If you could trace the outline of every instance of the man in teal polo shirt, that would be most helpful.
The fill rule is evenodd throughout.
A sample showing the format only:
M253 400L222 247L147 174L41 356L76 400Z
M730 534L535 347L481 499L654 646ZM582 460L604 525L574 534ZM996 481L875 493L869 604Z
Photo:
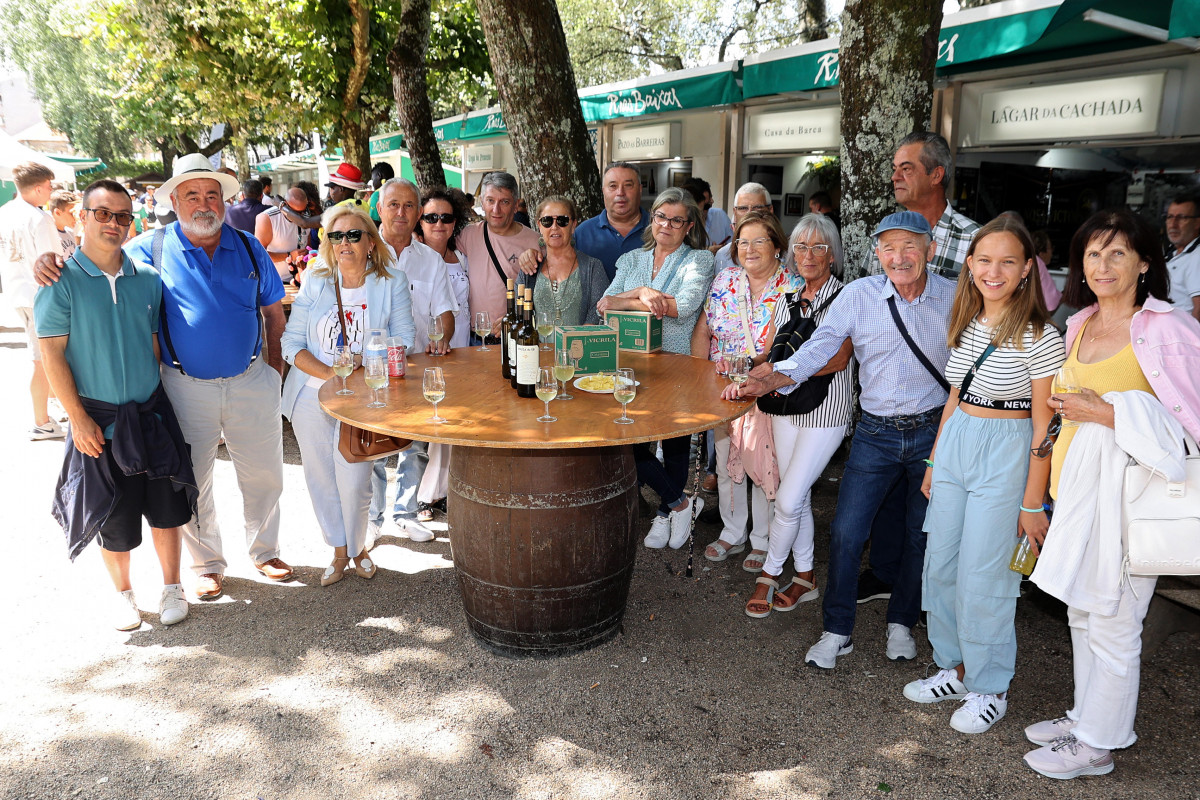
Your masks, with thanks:
M85 189L80 214L85 233L82 245L68 258L59 282L38 291L33 307L48 380L72 420L64 481L69 496L80 499L81 510L95 513L95 525L78 525L81 537L71 537L71 527L65 519L73 558L94 534L100 539L103 561L119 594L115 622L119 630L133 630L142 623L131 585L129 552L141 542L142 516L150 525L165 584L160 603L160 621L169 626L185 619L188 607L180 581L181 526L188 522L193 512L185 492L176 488L169 477L149 478L146 473L126 474L114 453L115 421L93 419L102 413L97 404L120 405L149 402L160 384L156 339L161 299L161 281L151 267L134 264L121 248L133 219L131 199L119 183L103 179ZM105 492L106 502L96 503L90 496ZM187 462L186 448L175 454ZM113 483L111 496L104 489L109 480ZM96 461L81 461L75 451ZM78 484L65 478L78 475Z

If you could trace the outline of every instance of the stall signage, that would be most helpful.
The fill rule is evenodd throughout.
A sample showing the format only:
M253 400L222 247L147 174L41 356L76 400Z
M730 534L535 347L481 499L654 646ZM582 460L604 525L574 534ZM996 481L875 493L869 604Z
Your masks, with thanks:
M755 153L827 149L834 149L840 147L840 110L836 105L824 108L786 111L756 114L748 117L746 136L746 152Z
M734 103L742 99L740 86L734 71L725 69L708 74L688 76L649 85L600 87L602 91L584 90L579 97L585 120L589 122L696 108L702 108Z
M465 148L465 168L472 171L489 170L493 169L495 165L495 145L478 145Z
M655 125L621 128L614 133L613 160L643 160L671 158L679 154L679 135L680 123L674 122Z
M982 144L1003 143L1034 140L1039 141L1085 140L1108 137L1155 134L1158 130L1166 73L1162 71L1122 77L985 92L981 97L978 140Z

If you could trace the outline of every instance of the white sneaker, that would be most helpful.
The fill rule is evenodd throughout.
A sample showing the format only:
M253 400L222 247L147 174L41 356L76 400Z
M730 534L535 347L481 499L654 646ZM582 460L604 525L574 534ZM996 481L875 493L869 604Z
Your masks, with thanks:
M402 529L410 540L414 542L427 542L433 540L434 536L433 532L417 520L406 518L401 520L397 521L397 525Z
M1056 719L1040 722L1025 728L1024 732L1028 741L1037 745L1046 745L1071 733L1077 722L1065 716Z
M950 720L950 726L961 733L975 734L984 732L1006 715L1007 699L998 695L969 692L963 700L960 708L955 711Z
M189 607L181 584L172 584L164 587L160 602L160 620L163 625L173 625L182 621L188 616Z
M903 694L909 700L920 703L934 703L949 699L956 699L960 700L968 694L967 688L958 678L956 670L950 669L943 669L931 677L910 682L904 687Z
M1111 751L1094 748L1076 739L1072 733L1067 735L1026 754L1023 759L1030 767L1044 776L1056 779L1071 779L1084 775L1102 775L1111 772L1114 767Z
M63 439L66 434L63 428L59 425L57 421L51 419L43 425L33 427L30 432L30 439L35 441L40 440Z
M848 654L854 649L850 636L845 636L825 631L817 643L810 648L805 657L805 663L823 669L834 669L837 657Z
M673 549L678 549L686 543L691 533L691 525L693 514L698 515L704 508L704 498L695 496L690 499L689 507L676 511L672 511L670 515L670 531L669 546Z
M651 525L650 530L644 540L644 546L653 549L660 549L666 546L670 540L672 528L670 517L656 515Z
M113 614L113 623L118 631L131 631L140 628L142 619L132 590L127 590L119 593L115 599Z
M896 661L914 660L917 654L916 645L910 628L896 623L888 623L887 628L887 634L886 655L889 660Z

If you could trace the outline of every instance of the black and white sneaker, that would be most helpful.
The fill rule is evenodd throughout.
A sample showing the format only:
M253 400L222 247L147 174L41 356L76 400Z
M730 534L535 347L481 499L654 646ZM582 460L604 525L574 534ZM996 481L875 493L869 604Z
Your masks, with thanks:
M958 678L956 670L950 669L943 669L933 676L908 683L904 688L903 693L906 698L912 701L920 703L934 703L949 699L962 700L968 693L967 687Z
M951 727L962 733L975 734L984 732L1006 715L1007 698L999 695L970 692L965 696L959 709L955 711L950 720Z
M861 604L876 600L887 600L891 598L892 586L878 578L871 569L859 575L857 598L857 603Z

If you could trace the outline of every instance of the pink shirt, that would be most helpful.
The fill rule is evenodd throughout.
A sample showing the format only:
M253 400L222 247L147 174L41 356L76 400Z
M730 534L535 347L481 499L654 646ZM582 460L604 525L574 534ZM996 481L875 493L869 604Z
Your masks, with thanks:
M1049 272L1046 264L1041 258L1035 256L1040 281L1044 300L1048 311L1052 312L1056 310L1061 303L1062 295Z
M1180 422L1193 437L1200 440L1200 323L1185 312L1174 310L1169 304L1150 296L1140 311L1134 314L1131 321L1131 340L1135 356L1147 380L1167 411ZM1085 321L1097 311L1098 306L1093 304L1067 319L1066 348L1069 353Z
M465 227L456 240L458 249L466 254L468 268L469 304L472 317L478 311L488 310L494 325L507 313L505 281L501 279L492 261L483 236L484 221ZM519 255L526 250L538 247L539 238L537 232L519 225L518 232L510 236L501 236L489 232L490 240L497 259L506 276L516 280L519 272L518 261Z

